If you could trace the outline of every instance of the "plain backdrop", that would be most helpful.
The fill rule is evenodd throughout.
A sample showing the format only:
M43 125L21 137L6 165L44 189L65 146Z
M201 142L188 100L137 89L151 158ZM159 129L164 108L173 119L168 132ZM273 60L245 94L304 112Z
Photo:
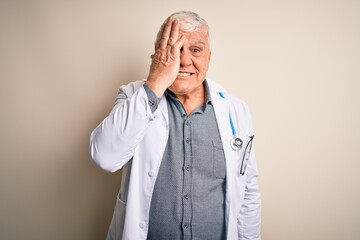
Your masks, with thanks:
M146 1L50 1L0 0L0 239L9 240L70 239L93 240L104 239L108 228L121 178L121 171L111 174L103 172L92 163L88 153L89 134L111 110L119 86L147 76L155 37L160 25L169 14L181 10L192 10L207 19L211 28L213 44L212 60L208 75L251 106L256 137L255 146L260 174L259 178L262 195L262 237L266 240L345 240L360 239L360 93L360 0L310 0L164 1L160 0Z

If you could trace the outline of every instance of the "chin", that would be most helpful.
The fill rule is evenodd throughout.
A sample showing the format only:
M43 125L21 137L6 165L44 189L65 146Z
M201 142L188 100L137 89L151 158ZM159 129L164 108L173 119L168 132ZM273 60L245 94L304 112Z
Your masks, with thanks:
M188 89L182 87L178 87L172 86L168 88L170 89L168 90L171 90L174 94L179 95L184 95L189 92Z
M170 87L169 88L174 94L179 96L183 95L187 95L197 91L197 90L203 86L201 83L198 85L193 82L192 82L189 84L187 84L183 82L179 82L175 83L174 81L174 84Z

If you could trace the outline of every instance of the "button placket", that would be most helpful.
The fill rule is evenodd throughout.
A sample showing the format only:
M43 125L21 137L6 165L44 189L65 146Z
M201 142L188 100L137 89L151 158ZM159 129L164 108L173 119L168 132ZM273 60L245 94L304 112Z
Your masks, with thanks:
M182 218L183 226L183 233L184 239L191 239L191 233L190 228L191 230L192 207L191 194L190 196L192 186L191 165L192 161L191 148L192 150L191 133L191 119L189 115L188 117L184 119L183 125L184 133L184 148L185 152L184 165L183 178L184 176L183 195L183 220Z

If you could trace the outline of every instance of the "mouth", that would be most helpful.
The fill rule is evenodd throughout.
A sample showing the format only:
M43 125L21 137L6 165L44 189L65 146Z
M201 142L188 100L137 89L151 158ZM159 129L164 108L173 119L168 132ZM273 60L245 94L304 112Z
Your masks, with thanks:
M193 75L193 73L187 72L179 72L177 76L184 77L188 77L192 75Z

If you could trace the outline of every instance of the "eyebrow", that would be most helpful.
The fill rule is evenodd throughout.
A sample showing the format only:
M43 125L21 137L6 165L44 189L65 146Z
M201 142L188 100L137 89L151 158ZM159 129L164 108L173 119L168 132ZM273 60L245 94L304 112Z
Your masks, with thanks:
M204 41L200 40L197 41L193 43L196 44L201 44L206 45L206 43Z

